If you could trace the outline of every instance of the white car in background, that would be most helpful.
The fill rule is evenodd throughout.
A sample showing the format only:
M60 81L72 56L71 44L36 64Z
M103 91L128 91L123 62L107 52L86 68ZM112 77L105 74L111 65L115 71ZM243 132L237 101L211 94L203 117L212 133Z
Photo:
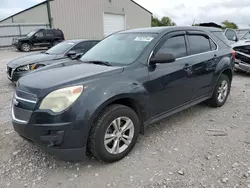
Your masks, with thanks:
M241 37L237 34L237 30L230 29L226 29L225 31L225 35L232 47L236 52L235 66L235 70L238 70L250 73L250 30L245 30L246 32Z

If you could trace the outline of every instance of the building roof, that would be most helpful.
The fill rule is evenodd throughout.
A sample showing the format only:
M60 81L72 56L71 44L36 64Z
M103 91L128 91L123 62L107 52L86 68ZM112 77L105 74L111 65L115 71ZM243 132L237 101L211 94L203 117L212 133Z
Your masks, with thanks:
M47 1L46 0L42 2L31 7L21 11L10 16L2 20L0 20L0 23L4 21L17 15L29 10L41 5L46 3ZM130 1L134 3L135 3L135 4L145 10L151 14L153 13L151 12L139 4L137 3L133 0ZM52 0L48 0L50 1Z
M141 28L135 29L123 31L120 33L133 33L131 32L137 33L141 33L139 32L144 33L144 32L147 33L159 33L164 32L168 30L193 30L210 31L222 31L221 29L212 27L191 26L167 26L165 27L157 27Z
M0 23L4 21L17 15L27 11L34 8L46 3L46 1L44 1L40 3L26 9L12 15L2 20L0 20Z
M151 12L147 9L142 6L134 1L135 0L131 0L131 2L135 3L137 5L151 14L154 14Z

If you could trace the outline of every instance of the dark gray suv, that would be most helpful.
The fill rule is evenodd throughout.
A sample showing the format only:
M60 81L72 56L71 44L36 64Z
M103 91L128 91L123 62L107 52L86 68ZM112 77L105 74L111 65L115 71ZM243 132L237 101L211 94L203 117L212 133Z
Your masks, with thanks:
M227 43L221 29L197 27L160 27L130 30L117 33L106 38L91 49L77 61L69 60L63 64L68 66L35 72L23 77L19 80L13 100L12 111L12 119L15 130L23 137L33 142L48 152L66 160L83 160L87 153L103 161L112 162L122 159L131 151L136 143L139 133L143 133L146 126L199 103L205 101L212 106L217 107L223 106L227 99L230 92L232 79L235 53Z

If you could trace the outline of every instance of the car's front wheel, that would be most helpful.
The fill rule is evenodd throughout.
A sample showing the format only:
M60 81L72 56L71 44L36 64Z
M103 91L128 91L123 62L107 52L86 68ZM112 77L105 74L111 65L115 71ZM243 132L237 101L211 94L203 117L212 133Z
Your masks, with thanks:
M226 74L222 74L217 82L212 98L208 101L209 104L214 107L220 107L224 105L227 99L230 92L231 86L231 82Z
M29 52L31 49L31 45L28 43L23 43L21 46L21 51L25 52Z
M90 133L89 142L88 146L90 151L94 157L105 162L114 162L120 160L126 156L133 148L137 140L139 134L140 126L139 119L137 115L131 108L121 105L111 105L104 110L94 124L92 128Z

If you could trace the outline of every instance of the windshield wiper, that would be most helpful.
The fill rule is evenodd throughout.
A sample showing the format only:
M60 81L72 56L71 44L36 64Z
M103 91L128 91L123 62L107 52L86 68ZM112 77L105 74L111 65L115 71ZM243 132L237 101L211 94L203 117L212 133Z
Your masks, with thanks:
M109 62L103 61L86 61L86 63L88 63L100 65L112 66ZM84 60L84 62L85 62L85 61Z

